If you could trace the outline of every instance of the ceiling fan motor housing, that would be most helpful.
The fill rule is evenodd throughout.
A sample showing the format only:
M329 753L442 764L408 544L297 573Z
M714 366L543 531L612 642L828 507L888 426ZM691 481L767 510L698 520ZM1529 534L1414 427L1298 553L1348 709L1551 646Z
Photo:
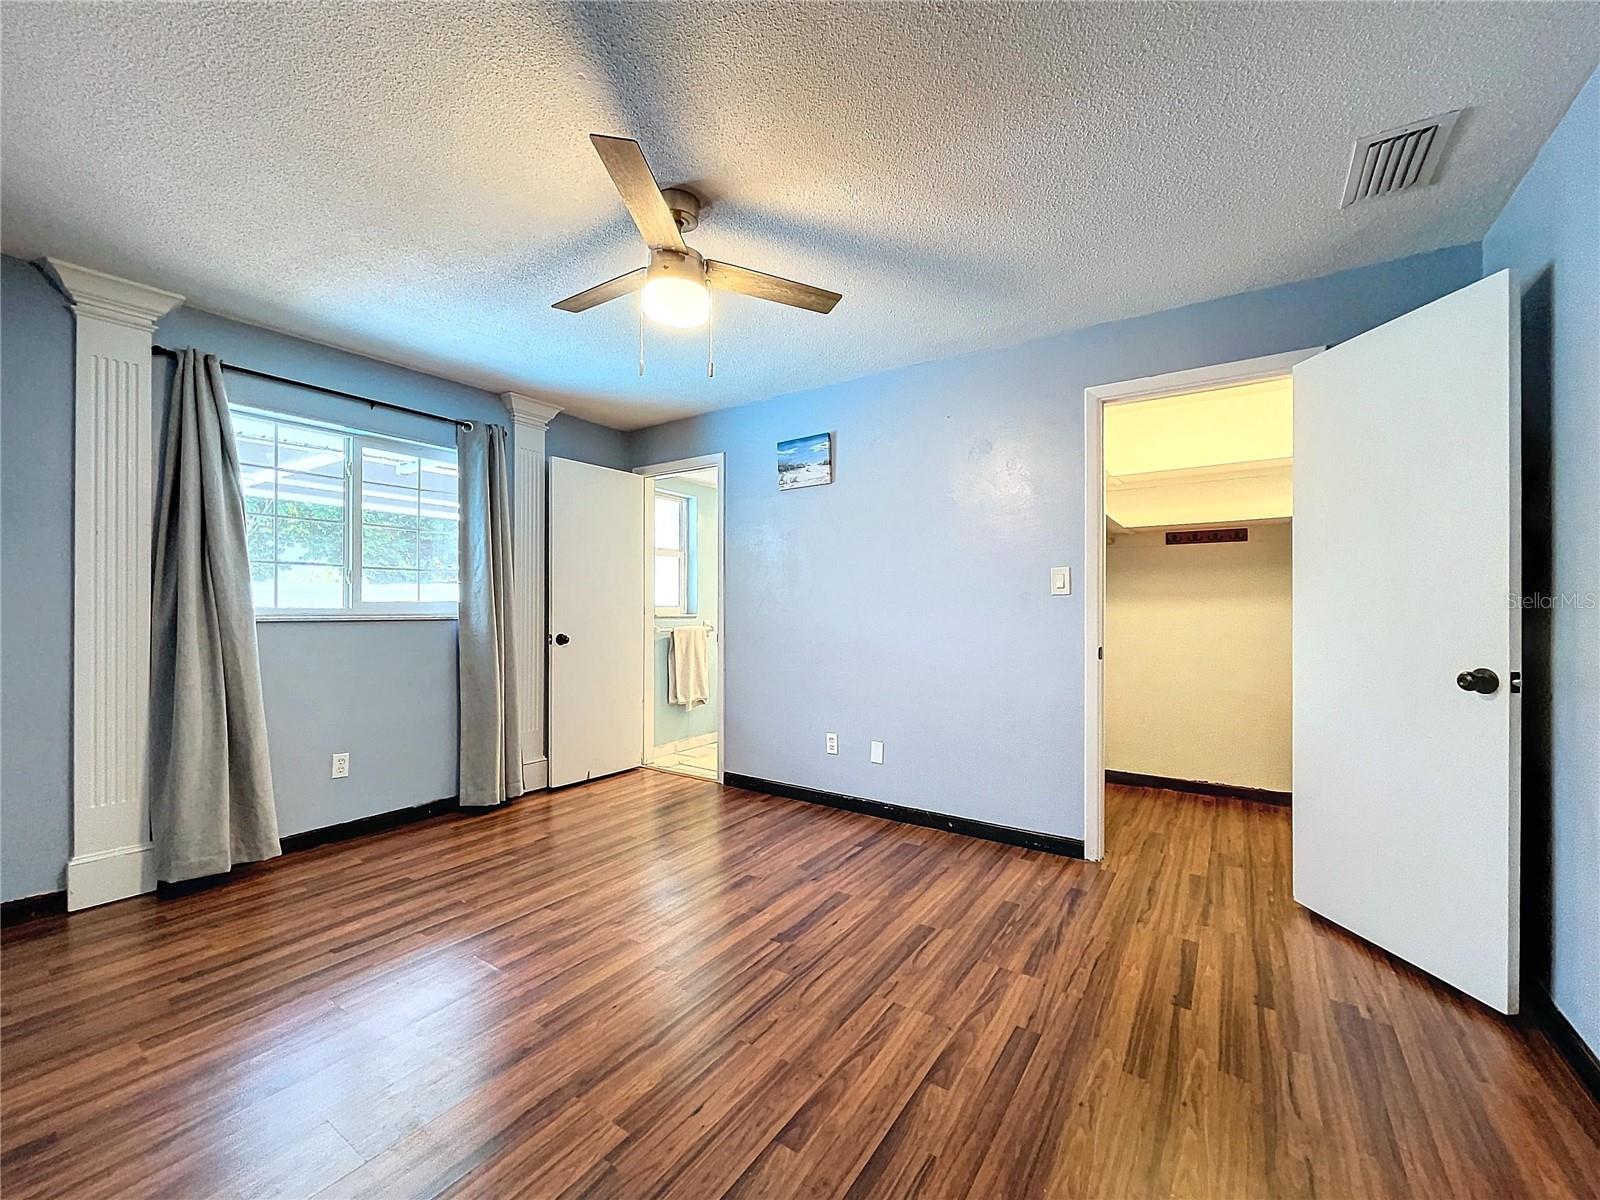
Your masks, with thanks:
M705 269L703 257L690 247L682 251L666 248L651 248L648 279L671 277L684 279L705 286Z
M660 192L681 234L691 232L698 226L702 210L701 200L693 193L681 188L665 188Z

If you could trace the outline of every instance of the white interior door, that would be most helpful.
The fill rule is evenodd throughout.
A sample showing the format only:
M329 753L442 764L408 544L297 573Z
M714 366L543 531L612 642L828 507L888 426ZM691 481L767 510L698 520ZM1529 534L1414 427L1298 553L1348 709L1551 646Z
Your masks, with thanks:
M1517 299L1508 272L1500 272L1294 367L1293 879L1297 901L1504 1013L1518 1005L1519 794L1517 674L1520 670L1520 616L1510 602L1520 586L1519 369Z
M638 475L553 457L549 461L549 729L550 786L562 786L641 765L644 674L640 643L644 590L642 547L644 480Z

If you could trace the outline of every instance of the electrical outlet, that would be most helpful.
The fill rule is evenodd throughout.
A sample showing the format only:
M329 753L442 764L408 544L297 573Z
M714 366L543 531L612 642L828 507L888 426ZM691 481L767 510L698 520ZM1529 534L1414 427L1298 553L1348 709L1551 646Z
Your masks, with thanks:
M331 778L338 779L348 777L350 772L350 756L348 752L343 752L332 755L331 772Z
M826 734L826 753L833 755L837 755L838 751L838 738L836 733L830 732Z
M884 742L875 740L870 743L870 762L874 764L884 764Z

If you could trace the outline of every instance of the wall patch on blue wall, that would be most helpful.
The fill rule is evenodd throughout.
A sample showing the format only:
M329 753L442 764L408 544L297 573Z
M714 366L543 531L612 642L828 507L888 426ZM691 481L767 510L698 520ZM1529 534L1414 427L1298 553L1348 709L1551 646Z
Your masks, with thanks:
M832 483L832 433L820 433L777 443L777 472L779 490L787 490Z

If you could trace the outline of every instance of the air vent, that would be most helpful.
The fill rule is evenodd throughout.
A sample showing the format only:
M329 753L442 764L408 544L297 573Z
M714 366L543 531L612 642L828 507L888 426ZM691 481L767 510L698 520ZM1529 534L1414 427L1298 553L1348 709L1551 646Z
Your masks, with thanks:
M1455 111L1359 139L1355 144L1340 207L1344 208L1356 203L1425 186L1433 180L1449 137L1461 111Z
M1235 527L1192 530L1167 531L1165 535L1165 545L1195 545L1248 542L1248 527Z

